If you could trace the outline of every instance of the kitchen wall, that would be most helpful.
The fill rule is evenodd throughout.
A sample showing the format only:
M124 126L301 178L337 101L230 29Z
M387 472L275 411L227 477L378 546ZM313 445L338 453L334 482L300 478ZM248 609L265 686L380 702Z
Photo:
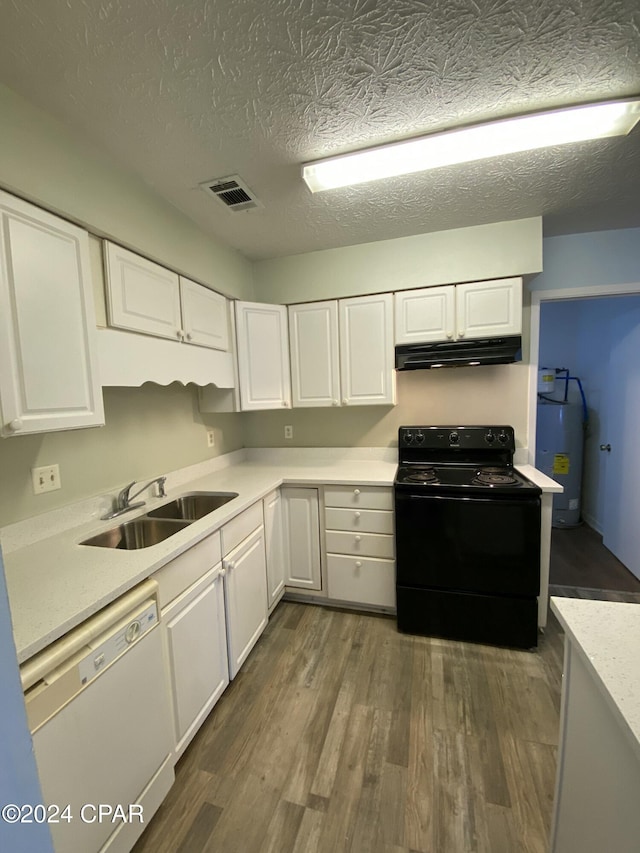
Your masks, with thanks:
M438 232L261 261L254 265L256 299L266 302L288 303L355 296L365 294L503 277L534 274L542 271L542 218L530 218Z
M543 248L544 271L533 278L530 284L530 290L553 290L577 287L640 283L640 228L631 228L545 238Z
M161 199L137 177L123 170L90 142L0 84L0 114L2 118L2 130L0 134L0 186L86 227L100 236L106 236L178 271L233 297L249 299L253 296L252 265L236 251L218 242L200 230L174 207Z
M105 388L104 393L106 427L12 437L0 440L0 468L1 474L0 503L0 527L90 496L116 490L132 480L143 480L241 448L244 444L242 416L238 414L203 415L198 411L197 392L194 386L183 386L177 383L164 387L149 383L139 388ZM31 467L59 463L62 489L36 496L32 492L30 473ZM206 431L213 427L215 435L215 448L207 448Z
M371 446L382 447L397 446L397 430L400 425L421 424L506 423L514 426L519 446L526 445L528 407L527 402L527 364L506 365L431 371L410 371L397 373L397 403L396 407L364 406L244 413L245 444L250 447L289 446ZM293 426L293 440L283 439L285 423Z

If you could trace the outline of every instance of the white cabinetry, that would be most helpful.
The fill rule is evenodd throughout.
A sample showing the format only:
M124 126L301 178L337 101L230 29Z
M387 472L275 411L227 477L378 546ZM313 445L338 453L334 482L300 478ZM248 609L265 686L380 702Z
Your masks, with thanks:
M292 398L294 407L311 407L338 406L341 400L340 387L339 337L338 324L338 302L334 300L322 302L302 304L289 306L289 319L291 358Z
M283 503L280 490L275 490L263 499L266 556L268 605L269 611L273 609L284 593L285 581L287 574L287 550L285 546L283 520Z
M222 528L222 537L224 557L222 574L225 582L225 608L227 624L227 641L230 678L234 678L266 626L268 620L267 603L267 586L265 544L262 503L259 502Z
M395 608L395 570L394 549L393 494L391 489L378 487L352 486L333 486L325 488L325 541L327 556L327 591L329 599L387 608Z
M283 487L281 491L283 504L283 514L285 545L287 552L287 569L286 586L317 591L322 588L321 575L318 490L314 488Z
M229 345L228 316L228 299L161 266L115 244L105 241L104 248L109 322L111 326L226 351Z
M286 306L247 302L236 302L236 327L241 410L256 410L291 407L291 390Z
M229 683L226 631L222 577L220 533L214 533L159 570L154 576L159 586L159 601L166 642L170 684L172 692L175 739L175 759L180 756Z
M188 343L225 351L229 349L229 315L228 300L220 294L188 279L180 276L180 293L184 338Z
M324 406L390 404L395 403L395 383L393 337L393 306L391 293L351 299L294 305L288 307L291 337L291 366L294 406Z
M89 257L89 240L87 232L5 193L0 192L0 403L2 419L0 432L4 436L103 425L104 419L101 390L97 375L95 349L95 319Z
M518 335L522 332L522 278L516 277L407 291L395 292L396 344L423 343L465 338L471 339Z

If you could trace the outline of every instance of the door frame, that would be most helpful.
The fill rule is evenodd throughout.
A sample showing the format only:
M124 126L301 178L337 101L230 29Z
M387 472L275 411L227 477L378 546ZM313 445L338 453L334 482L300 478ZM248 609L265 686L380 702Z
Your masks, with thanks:
M531 290L529 356L528 431L528 463L535 467L536 436L537 422L537 393L538 379L540 331L540 307L542 302L551 301L576 300L591 298L640 294L640 282L621 284L604 284L554 290Z

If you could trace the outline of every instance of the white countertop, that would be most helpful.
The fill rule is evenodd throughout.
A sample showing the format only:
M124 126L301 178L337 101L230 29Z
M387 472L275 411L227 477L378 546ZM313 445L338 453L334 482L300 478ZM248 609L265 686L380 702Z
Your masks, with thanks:
M578 649L614 714L630 737L630 743L640 757L640 604L567 598L551 597L551 608L558 618L569 639Z
M109 521L90 520L3 554L18 661L22 663L140 582L162 566L220 527L281 484L350 484L392 486L397 463L370 459L314 459L311 464L266 463L256 460L241 463L181 484L178 490L168 488L167 497L148 499L145 507ZM137 517L179 495L191 491L235 491L239 495L219 509L159 543L143 549L129 551L79 545L83 541L95 534Z
M283 484L303 485L348 484L392 486L397 465L395 452L373 448L356 450L313 449L248 451L246 460L231 464L211 459L214 470L201 474L212 467L208 462L168 475L166 499L148 498L145 507L109 521L98 520L109 505L109 498L96 498L5 528L2 537L5 567L18 661L22 663L199 541L220 528L238 514ZM79 545L81 541L136 517L189 491L237 491L238 497L160 543L143 549L129 551ZM530 466L517 466L520 471L547 491L562 489L556 483ZM235 460L239 454L229 454Z

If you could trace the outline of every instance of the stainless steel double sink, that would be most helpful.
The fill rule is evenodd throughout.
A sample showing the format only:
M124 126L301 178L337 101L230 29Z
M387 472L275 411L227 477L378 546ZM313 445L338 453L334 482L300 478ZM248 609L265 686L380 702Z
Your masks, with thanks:
M185 494L170 502L150 511L141 517L125 522L91 537L79 544L90 546L128 550L145 548L163 541L196 521L213 512L236 497L239 493L227 492L195 492Z

